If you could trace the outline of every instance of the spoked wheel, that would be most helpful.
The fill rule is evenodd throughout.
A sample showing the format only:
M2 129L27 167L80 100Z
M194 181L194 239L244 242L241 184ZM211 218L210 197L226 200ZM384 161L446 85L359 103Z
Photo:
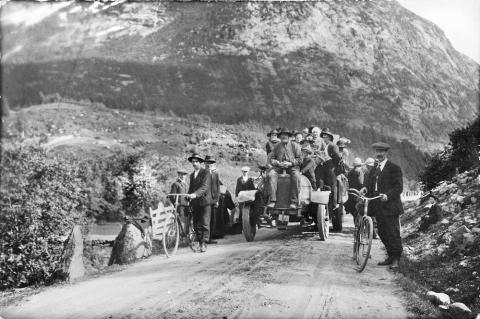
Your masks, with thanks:
M357 262L359 266L358 271L360 272L364 270L368 261L370 257L370 253L372 244L373 234L373 223L371 217L367 216L364 216L362 221L360 227L358 234L358 242L357 247L358 247L356 255Z
M254 240L256 232L256 222L251 213L254 211L251 209L250 205L242 205L241 211L242 217L242 223L243 233L247 242L250 242Z
M177 252L179 241L179 227L177 218L174 216L170 216L166 218L163 230L162 244L163 244L164 251L167 257L171 257Z
M317 227L319 232L319 236L321 241L326 241L329 235L329 220L328 215L326 211L326 207L327 206L318 204L317 207Z

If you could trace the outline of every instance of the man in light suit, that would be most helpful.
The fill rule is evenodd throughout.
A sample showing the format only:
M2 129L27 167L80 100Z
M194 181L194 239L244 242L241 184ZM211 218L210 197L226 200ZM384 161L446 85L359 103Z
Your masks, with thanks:
M403 182L402 171L400 167L389 160L387 157L390 147L387 143L379 142L372 145L375 150L377 163L369 175L365 185L367 196L370 197L381 195L381 199L372 201L369 208L375 215L377 221L378 233L386 249L388 255L387 259L379 263L379 265L388 265L394 269L398 268L398 264L403 250L400 233L400 224L399 217L404 211L400 196L403 190Z
M212 200L211 189L211 175L208 169L202 168L202 164L205 160L198 154L195 153L187 159L193 164L194 172L190 174L190 181L188 195L191 200L190 204L193 211L193 224L196 237L196 241L191 248L196 252L200 251L205 252L207 248L206 244L210 238L210 229L211 207Z

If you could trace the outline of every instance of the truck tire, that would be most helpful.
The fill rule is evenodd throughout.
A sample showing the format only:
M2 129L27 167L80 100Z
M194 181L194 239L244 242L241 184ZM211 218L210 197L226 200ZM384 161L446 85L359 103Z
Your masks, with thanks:
M252 211L250 205L243 205L241 213L242 213L242 223L243 233L247 242L250 242L254 240L256 232L256 222L251 214Z
M342 204L340 204L338 208L335 210L333 210L334 216L332 223L333 225L333 230L338 232L342 231L343 227L343 214L344 208Z
M317 204L317 209L316 207L317 213L317 227L319 232L319 236L321 241L326 241L329 235L329 221L326 208L325 205L323 205Z

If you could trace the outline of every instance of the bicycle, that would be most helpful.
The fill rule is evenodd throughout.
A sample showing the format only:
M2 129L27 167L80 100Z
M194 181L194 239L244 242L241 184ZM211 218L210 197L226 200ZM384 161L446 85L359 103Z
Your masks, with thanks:
M373 236L373 223L372 219L368 214L368 205L370 201L381 198L383 196L381 195L369 198L359 191L355 189L349 189L349 193L355 196L360 200L364 202L363 213L361 216L359 211L354 221L355 223L354 239L353 252L353 257L359 267L357 272L362 272L365 268L370 257L370 253L372 244Z
M192 247L195 237L195 233L193 229L193 217L189 207L185 211L185 225L182 225L181 218L178 212L178 202L180 196L186 196L189 194L168 194L169 197L175 197L175 199L171 213L167 215L166 220L165 218L162 234L162 243L165 254L168 258L176 254L180 241L180 237L184 240L186 245Z

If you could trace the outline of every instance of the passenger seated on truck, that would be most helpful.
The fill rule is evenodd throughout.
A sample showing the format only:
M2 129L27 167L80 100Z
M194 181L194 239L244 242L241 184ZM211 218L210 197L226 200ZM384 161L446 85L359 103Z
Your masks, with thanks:
M300 142L303 159L301 167L301 173L308 178L313 190L317 190L317 185L315 177L315 166L316 168L315 162L312 156L313 154L313 150L311 146L313 140L306 139Z
M267 155L272 151L274 147L279 141L277 137L278 133L279 132L275 129L266 134L269 139L266 144L266 151Z
M269 163L273 168L268 172L270 191L270 203L266 206L273 208L277 199L276 197L278 174L282 174L284 171L290 175L291 183L290 208L295 209L297 208L300 182L300 166L302 163L302 157L300 145L291 141L290 138L293 133L283 128L279 133L280 143L276 144L273 150L269 156Z

